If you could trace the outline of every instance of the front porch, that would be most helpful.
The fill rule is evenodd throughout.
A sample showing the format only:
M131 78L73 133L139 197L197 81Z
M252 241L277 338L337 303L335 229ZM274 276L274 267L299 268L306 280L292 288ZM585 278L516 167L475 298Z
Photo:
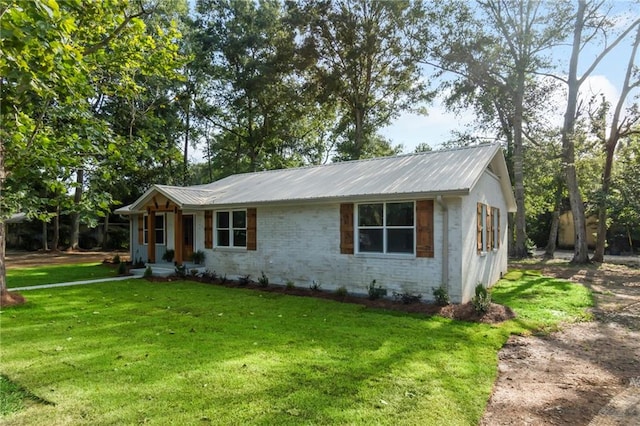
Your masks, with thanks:
M160 262L158 263L146 263L144 268L131 269L130 272L136 276L143 276L147 267L150 267L152 272L152 276L157 277L167 277L176 275L176 268L175 264L167 262ZM181 265L185 267L185 272L189 275L194 273L199 274L205 273L207 268L203 265L190 262L185 262Z

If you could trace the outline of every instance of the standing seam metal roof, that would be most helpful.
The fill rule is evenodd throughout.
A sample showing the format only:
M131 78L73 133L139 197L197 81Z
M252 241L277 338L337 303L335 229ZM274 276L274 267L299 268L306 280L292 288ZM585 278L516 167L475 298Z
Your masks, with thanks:
M180 205L187 206L225 205L368 196L389 196L397 194L426 193L442 194L454 192L462 193L470 191L501 148L497 143L477 146L405 155L335 163L323 165L233 175L210 184L187 187L156 185L129 208L134 209L154 188Z

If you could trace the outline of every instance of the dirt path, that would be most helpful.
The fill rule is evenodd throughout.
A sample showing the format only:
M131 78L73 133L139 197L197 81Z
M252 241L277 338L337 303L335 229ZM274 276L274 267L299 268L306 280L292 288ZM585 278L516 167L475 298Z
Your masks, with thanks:
M515 265L530 269L541 269L545 275L560 277L585 284L592 289L596 302L594 311L595 321L567 326L561 331L545 336L512 336L499 353L499 375L481 425L588 425L599 426L640 424L640 307L640 269L606 264L597 267L572 267L563 262L552 262L547 263Z

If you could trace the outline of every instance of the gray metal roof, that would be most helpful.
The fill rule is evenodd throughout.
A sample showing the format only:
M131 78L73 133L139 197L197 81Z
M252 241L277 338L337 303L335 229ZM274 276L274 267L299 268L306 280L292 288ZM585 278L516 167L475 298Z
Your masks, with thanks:
M513 197L506 167L500 146L496 144L486 144L472 147L354 161L332 163L325 165L233 175L210 184L188 187L155 185L135 203L118 211L122 213L138 210L143 200L155 189L183 207L207 206L350 198L363 198L369 196L389 196L419 194L441 195L455 193L468 193L474 186L484 171L490 166L501 178L503 191L507 190L508 205Z

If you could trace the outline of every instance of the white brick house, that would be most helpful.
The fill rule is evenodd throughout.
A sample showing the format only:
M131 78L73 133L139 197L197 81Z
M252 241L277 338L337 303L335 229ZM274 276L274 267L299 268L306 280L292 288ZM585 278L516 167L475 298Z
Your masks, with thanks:
M308 287L315 281L328 291L344 285L349 292L365 294L372 280L388 290L422 295L427 300L432 298L432 290L443 284L447 286L453 302L469 301L477 284L493 285L507 269L507 212L515 212L515 203L503 154L499 145L481 145L473 147L298 168L235 175L206 185L179 187L155 185L134 203L116 212L131 216L131 254L133 259L156 263L167 249L175 249L175 262L182 263L195 250L205 251L207 268L231 277L249 274L256 279L263 271L272 283L294 282L295 286Z

